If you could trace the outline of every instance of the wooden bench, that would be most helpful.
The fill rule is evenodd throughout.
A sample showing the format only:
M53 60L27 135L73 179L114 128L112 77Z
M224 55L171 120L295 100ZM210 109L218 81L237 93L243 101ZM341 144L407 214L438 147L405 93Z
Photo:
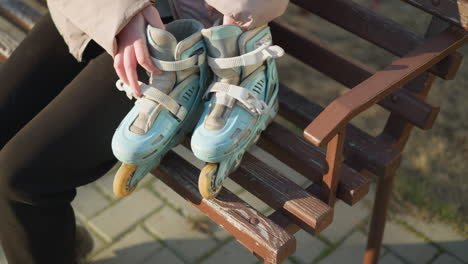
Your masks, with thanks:
M425 99L436 77L446 80L454 79L463 57L456 50L466 43L468 4L461 0L403 0L401 4L409 3L433 15L432 21L424 37L418 36L395 22L349 0L333 0L323 1L291 0L292 3L376 45L400 58L381 70L374 72L320 44L314 37L303 34L287 23L273 22L271 26L276 44L280 45L292 56L321 72L352 90L340 96L324 109L282 84L280 92L280 115L298 127L303 128L305 138L295 134L278 122L272 123L262 135L258 145L282 162L295 170L313 183L303 188L251 154L246 154L240 167L230 178L276 211L268 215L260 212L224 187L216 200L203 200L198 192L197 185L198 169L192 164L173 152L169 153L160 166L152 171L156 176L214 221L235 236L237 240L266 263L281 263L294 253L296 248L295 232L302 229L313 235L318 234L333 222L334 202L339 199L351 206L360 201L369 191L369 173L377 176L377 187L364 264L377 263L395 171L399 167L403 150L414 126L426 130L432 127L440 108L428 104ZM348 122L375 103L391 113L380 136L374 137ZM19 2L11 0L0 0L0 13L25 31L38 19L26 7L18 8ZM2 38L0 38L0 54L2 54Z

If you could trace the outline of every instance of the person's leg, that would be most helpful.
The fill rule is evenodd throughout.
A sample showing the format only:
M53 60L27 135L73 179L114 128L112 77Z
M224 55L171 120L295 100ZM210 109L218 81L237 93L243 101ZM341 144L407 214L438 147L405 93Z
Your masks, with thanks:
M45 15L35 26L25 39L0 69L0 150L14 134L30 120L58 94L86 65L89 60L102 53L103 49L96 45L91 45L86 49L84 62L78 63L69 52L67 46L58 32L49 15Z
M10 264L29 263L73 263L74 253L74 236L75 220L70 203L75 195L75 188L93 181L105 173L115 162L111 149L111 138L120 121L132 106L131 102L114 88L117 77L112 67L113 61L109 55L103 54L90 62L86 68L48 105L19 131L4 147L0 152L0 193L3 197L3 203L1 208L2 216L0 220L0 237L4 244L6 255Z
M113 89L116 78L112 68L112 59L107 55L97 58L80 76L74 78L86 66L88 62L78 63L69 53L67 47L58 33L49 16L45 16L35 27L2 68L0 75L2 82L0 92L0 192L0 237L10 264L21 263L71 263L74 251L74 234L75 222L72 209L69 204L75 193L74 188L91 181L101 175L115 162L110 151L110 138L119 121L132 105ZM85 54L86 60L93 58L103 51L95 45L87 48Z

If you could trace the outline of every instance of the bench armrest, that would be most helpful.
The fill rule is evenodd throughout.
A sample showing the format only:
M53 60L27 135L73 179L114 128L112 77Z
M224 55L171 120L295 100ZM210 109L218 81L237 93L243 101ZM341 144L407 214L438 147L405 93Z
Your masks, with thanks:
M467 40L466 35L458 31L452 29L448 29L433 38L426 41L415 49L402 58L398 59L384 69L377 72L372 76L363 82L335 100L314 120L310 123L304 131L304 137L317 146L324 146L335 136L341 131L345 129L350 120L397 89L427 70L433 65L441 60L464 44Z

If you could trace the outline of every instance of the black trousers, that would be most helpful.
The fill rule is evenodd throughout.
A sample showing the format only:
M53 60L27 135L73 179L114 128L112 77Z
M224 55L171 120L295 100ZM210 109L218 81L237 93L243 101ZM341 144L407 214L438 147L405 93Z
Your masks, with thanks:
M63 264L74 263L75 220L73 210L70 204L76 194L76 187L87 184L97 179L116 163L111 150L111 139L114 131L127 112L131 109L133 103L114 87L118 78L113 69L113 58L93 43L86 49L84 62L79 63L69 54L68 49L48 14L38 23L5 64L0 68L0 238L9 264Z

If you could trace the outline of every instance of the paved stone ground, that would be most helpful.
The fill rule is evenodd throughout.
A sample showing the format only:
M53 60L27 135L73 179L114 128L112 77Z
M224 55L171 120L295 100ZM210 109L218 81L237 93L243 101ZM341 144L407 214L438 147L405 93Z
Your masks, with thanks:
M194 263L215 264L262 263L245 249L228 233L219 227L155 177L148 175L133 196L118 200L112 193L113 172L118 168L117 164L109 173L93 184L78 189L78 198L73 203L79 223L87 227L93 234L96 246L89 260L95 264L113 264L126 263L139 264L162 263ZM455 264L468 263L468 239L463 237L441 223L426 223L405 215L394 216L387 224L381 261L382 264L424 264ZM318 236L314 237L302 231L297 234L298 246L297 251L286 263L309 263L361 263L366 241L366 232L374 189L364 200L352 208L339 202L336 209L334 222L328 229ZM299 184L308 183L294 171L284 166L260 149L254 149L254 155L272 164ZM226 186L261 211L268 212L270 208L233 182L228 182ZM178 148L177 153L190 157L186 149ZM0 249L0 264L7 263ZM199 162L192 160L199 167Z

